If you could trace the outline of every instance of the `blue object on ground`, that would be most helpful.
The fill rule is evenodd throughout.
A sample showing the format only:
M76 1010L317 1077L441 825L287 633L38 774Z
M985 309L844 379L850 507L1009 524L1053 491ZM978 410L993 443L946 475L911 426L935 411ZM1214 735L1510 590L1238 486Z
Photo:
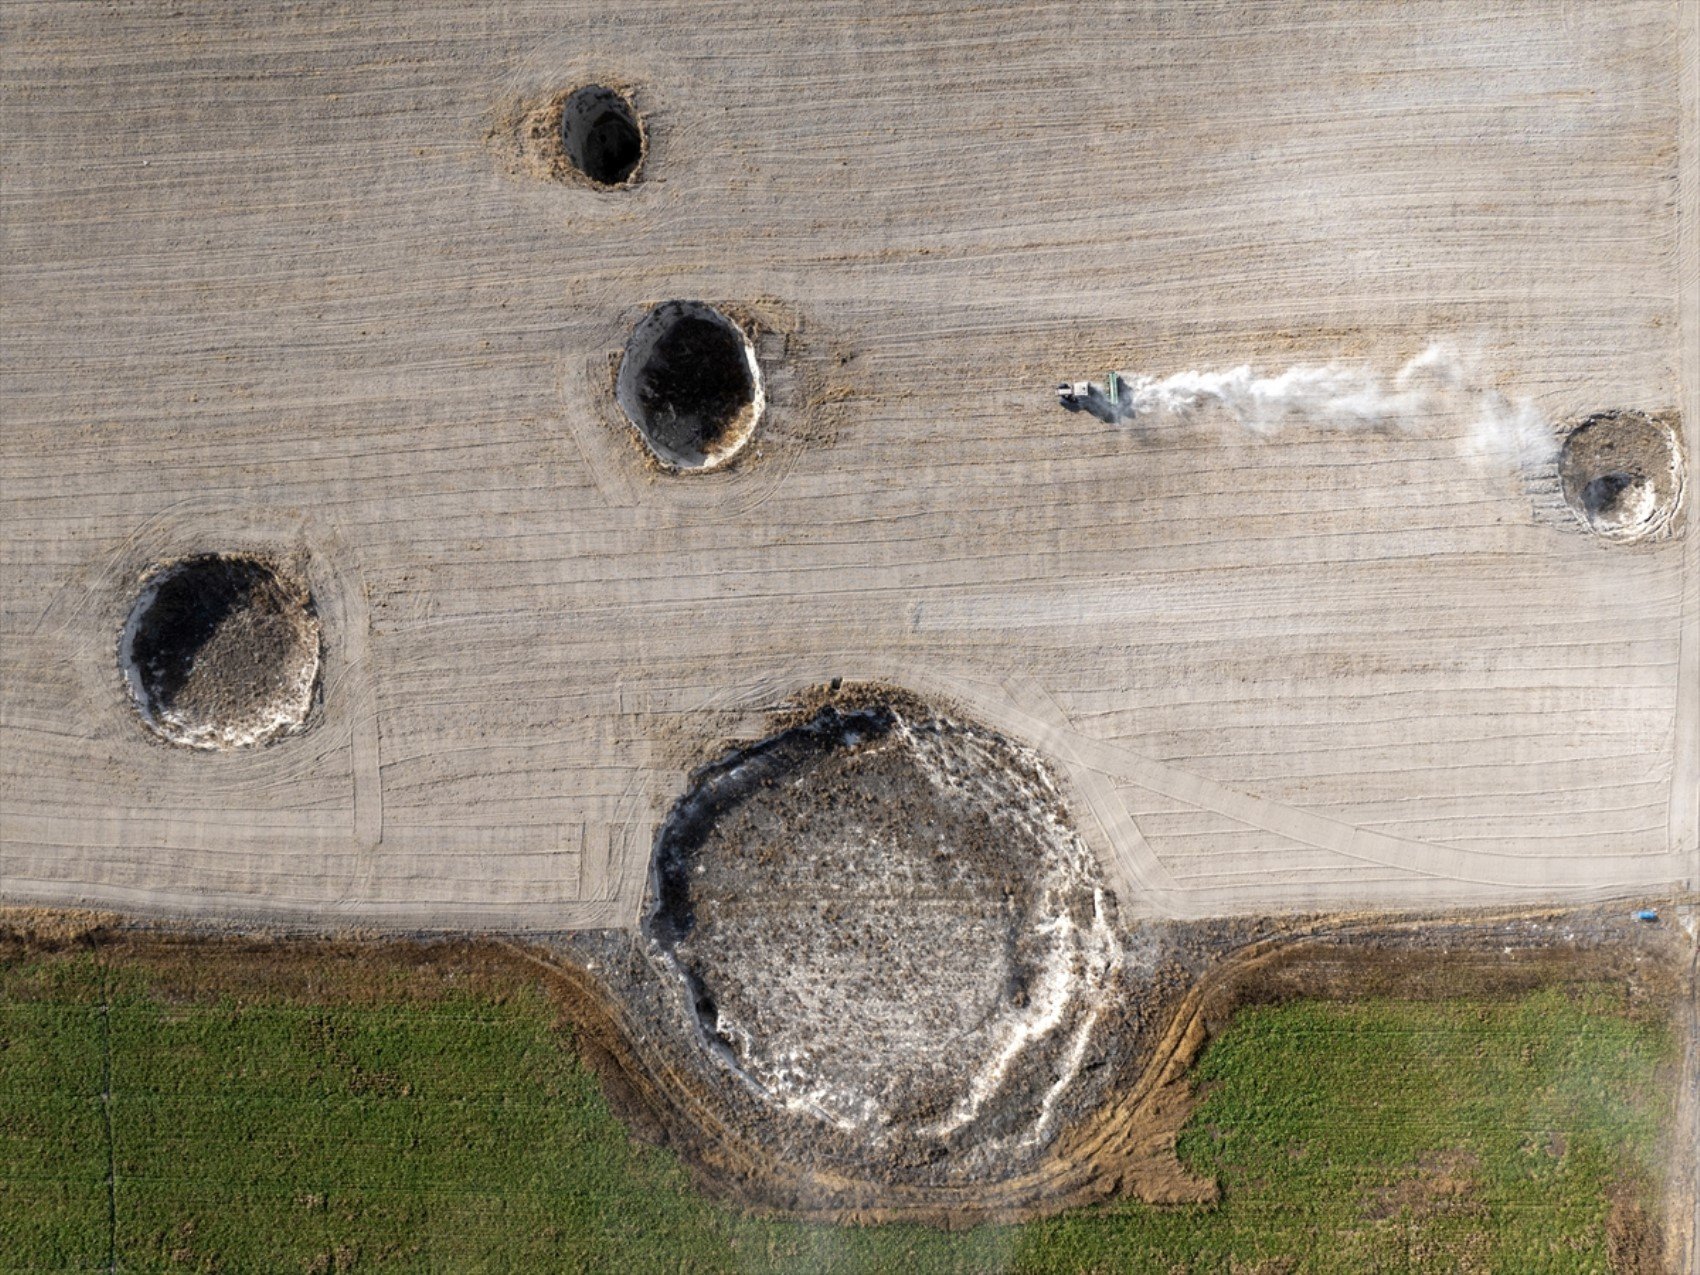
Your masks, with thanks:
M1633 914L1636 920L1644 922L1657 922L1659 918L1658 913L1656 909L1647 908L1638 910Z

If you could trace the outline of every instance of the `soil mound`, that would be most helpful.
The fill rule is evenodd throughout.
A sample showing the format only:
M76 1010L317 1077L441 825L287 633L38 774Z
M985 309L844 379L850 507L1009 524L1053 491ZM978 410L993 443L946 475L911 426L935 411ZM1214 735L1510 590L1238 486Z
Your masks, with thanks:
M203 556L167 565L145 580L120 637L119 662L130 694L146 726L172 743L203 749L225 749L262 743L302 727L311 707L319 671L320 629L308 591L265 562L240 556Z
M1630 410L1602 412L1586 418L1565 438L1558 467L1565 500L1575 514L1591 531L1607 539L1626 543L1657 537L1669 531L1679 511L1685 486L1685 468L1680 439L1671 421Z
M760 371L752 344L736 323L702 302L677 300L658 305L636 326L626 346L616 383L616 399L656 458L671 469L707 470L728 462L750 438L765 406Z
M1005 1155L1038 1145L1054 1132L1054 1104L1079 1071L1120 955L1111 899L1086 848L1066 824L1055 787L1035 758L988 731L878 703L849 712L828 706L809 720L701 770L658 836L649 931L676 968L705 1042L770 1104L832 1126L868 1144Z
M610 187L624 184L632 179L644 156L644 139L637 115L627 97L612 88L591 84L574 91L562 104L561 141L563 151L571 165L597 185Z

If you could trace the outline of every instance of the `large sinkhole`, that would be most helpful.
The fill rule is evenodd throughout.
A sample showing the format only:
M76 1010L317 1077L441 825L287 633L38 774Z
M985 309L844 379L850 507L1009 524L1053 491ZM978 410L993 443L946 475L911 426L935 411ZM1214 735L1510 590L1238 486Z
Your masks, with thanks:
M632 179L644 156L644 140L638 117L629 100L620 91L599 85L588 85L572 92L562 104L561 135L562 150L574 168L598 185L611 187L624 184Z
M616 400L656 458L669 467L684 470L709 469L729 461L751 437L764 406L761 376L753 346L741 327L715 309L698 301L674 300L656 306L636 325L626 345L616 381Z
M320 628L307 587L269 563L247 556L207 555L167 564L145 579L120 636L119 661L129 694L145 725L172 743L203 749L224 749L262 743L303 726L312 705L320 662Z
M1673 421L1634 410L1615 410L1590 415L1569 433L1562 446L1559 469L1564 498L1577 517L1593 532L1609 540L1631 542L1659 536L1670 528L1680 508L1686 480L1683 449Z
M1053 1105L1085 1058L1119 952L1111 900L1088 850L1069 827L1054 784L1038 758L991 732L902 703L877 702L853 709L834 707L700 769L657 835L648 930L673 967L704 1042L772 1103L881 1143L894 1135L963 1143L1031 1144L1051 1132Z

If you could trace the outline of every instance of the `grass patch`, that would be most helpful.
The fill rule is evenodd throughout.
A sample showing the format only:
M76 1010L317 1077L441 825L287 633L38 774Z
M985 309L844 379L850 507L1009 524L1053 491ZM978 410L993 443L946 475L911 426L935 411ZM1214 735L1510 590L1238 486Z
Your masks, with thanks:
M1130 1202L1020 1226L947 1233L907 1226L834 1228L746 1219L703 1200L670 1155L631 1143L557 1026L555 1006L518 971L457 959L358 953L312 958L179 947L16 956L0 967L0 1269L145 1271L891 1270L930 1271L1606 1271L1614 1208L1651 1207L1658 1138L1670 1099L1658 1076L1673 1043L1665 1021L1632 1012L1621 989L1561 989L1490 1001L1300 1003L1244 1011L1200 1063L1205 1095L1180 1144L1188 1165L1223 1182L1220 1205L1160 1210Z

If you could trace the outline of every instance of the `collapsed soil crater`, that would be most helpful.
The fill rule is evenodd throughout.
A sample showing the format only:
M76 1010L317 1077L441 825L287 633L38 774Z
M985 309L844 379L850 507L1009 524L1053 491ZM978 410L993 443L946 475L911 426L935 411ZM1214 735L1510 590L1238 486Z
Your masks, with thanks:
M761 373L752 342L739 325L718 310L699 301L675 300L656 305L635 327L625 347L615 384L616 401L658 461L669 468L684 471L713 469L730 461L751 438L765 405Z
M172 744L218 751L263 743L304 727L313 702L320 667L320 626L308 588L277 566L256 558L234 555L205 555L167 564L146 577L120 634L118 660L131 699L146 726Z
M1685 462L1680 438L1672 420L1632 410L1615 410L1590 415L1572 430L1563 443L1558 466L1564 498L1576 517L1595 534L1612 541L1633 542L1662 536L1671 530L1681 506L1686 483Z
M1068 826L1055 786L1037 758L989 731L882 702L849 709L829 704L811 717L701 769L657 836L648 932L674 969L705 1044L769 1106L910 1159L995 1160L1039 1147L1056 1131L1058 1099L1080 1073L1120 958L1113 902L1086 847Z
M571 166L598 186L615 187L631 183L645 155L645 141L638 115L627 97L616 89L594 84L575 89L561 104L560 141L563 153Z

